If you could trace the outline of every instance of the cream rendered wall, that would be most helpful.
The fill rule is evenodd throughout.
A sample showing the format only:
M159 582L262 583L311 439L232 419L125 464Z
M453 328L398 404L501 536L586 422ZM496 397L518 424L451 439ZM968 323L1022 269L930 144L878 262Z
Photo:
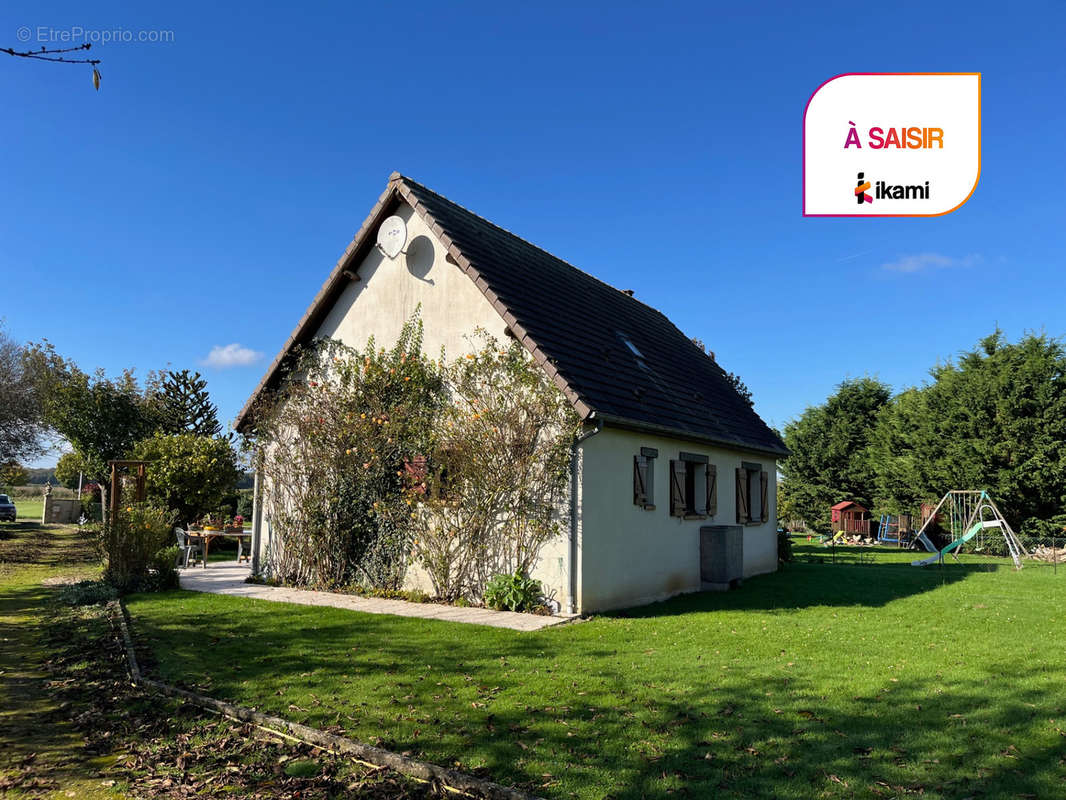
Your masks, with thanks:
M355 271L361 280L350 282L316 333L316 337L331 337L353 347L363 349L372 334L380 346L390 347L396 340L403 326L421 304L420 316L424 329L424 353L435 358L443 345L450 360L472 349L464 338L480 326L502 341L506 335L504 322L474 284L457 266L446 261L446 250L410 206L403 204L395 213L407 222L408 232L407 251L390 260L374 248Z
M769 522L744 526L744 577L777 570L776 513L776 462L772 457L723 449L688 441L606 428L583 443L579 466L580 494L578 573L579 610L584 613L651 603L683 592L700 591L700 563L699 530L702 525L736 525L735 471L743 461L758 463L771 475L768 490ZM670 516L669 464L682 451L704 455L718 468L717 514L704 520L684 520ZM643 447L657 448L659 454L654 463L654 510L645 510L633 504L633 458Z
M443 345L449 361L473 349L465 337L471 336L479 326L502 342L506 340L506 324L470 279L456 265L446 261L446 249L410 206L403 203L395 213L406 221L408 232L406 251L390 261L375 247L354 271L360 277L345 288L315 334L316 338L332 338L359 349L364 349L371 334L378 346L388 347L395 343L405 322L418 311L423 324L423 352L436 359ZM564 607L568 598L568 548L565 535L543 548L539 566L532 572ZM432 589L421 569L413 569L408 578L410 588ZM264 519L261 551L270 538L269 522Z

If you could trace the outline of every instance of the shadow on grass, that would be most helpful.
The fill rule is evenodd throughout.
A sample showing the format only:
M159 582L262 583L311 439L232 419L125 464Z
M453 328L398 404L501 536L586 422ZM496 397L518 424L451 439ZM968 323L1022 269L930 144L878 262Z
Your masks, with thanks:
M832 636L834 628L817 609L856 608L849 631L874 631L884 617L861 613L976 576L986 565L948 565L942 570L883 563L871 565L792 564L776 574L752 579L735 592L688 595L655 605L611 614L593 623L526 634L488 628L181 592L130 598L134 635L158 657L157 675L207 694L262 708L319 727L336 726L358 739L445 764L483 763L483 773L548 797L653 797L672 792L693 797L947 797L1066 796L1062 719L1066 712L1066 667L1018 647L990 654L961 643L958 657L949 647L952 625L931 634L944 649L935 656L920 656L926 641L909 636L881 647L882 657L927 662L925 671L893 671L889 664L858 676L828 671L817 660L794 668L783 651L750 655L754 635L732 641L713 612L816 609L801 623L813 636ZM801 641L792 621L781 616L775 635ZM826 649L844 658L849 649L827 641ZM927 629L915 618L914 637Z
M84 564L98 559L94 542L89 532L83 533L67 526L60 528L33 521L20 521L13 523L0 523L0 565L34 565L45 568Z
M1066 667L1029 669L1023 658L1004 655L963 678L919 676L884 681L857 694L844 677L828 696L826 683L788 670L726 673L679 664L675 675L633 673L640 656L629 652L615 659L607 648L589 647L585 671L557 667L552 638L481 629L461 634L445 622L428 630L423 620L390 620L349 614L350 623L334 624L338 617L313 608L291 615L289 628L259 631L257 616L270 611L245 602L240 618L215 615L210 626L201 618L168 620L165 631L139 619L134 605L135 632L166 660L166 672L185 671L186 683L208 694L255 705L319 727L339 726L358 738L442 763L482 761L482 774L548 796L643 798L678 792L694 797L868 797L919 794L929 797L1064 796L1063 740L1054 728L1066 710ZM546 687L529 691L529 681L547 681ZM257 698L248 698L259 683L266 690Z
M611 618L645 618L718 611L797 609L819 606L865 606L873 608L964 580L974 574L987 571L986 566L965 564L922 569L905 564L828 564L791 563L782 566L777 573L749 578L737 589L727 592L702 592L683 595L656 604L604 613Z
M0 709L0 773L4 773L11 788L25 790L28 796L38 797L42 791L83 778L87 760L83 738L70 723L56 695L56 689L49 684L51 676L47 669L52 652L46 641L47 610L54 601L55 590L37 584L16 586L0 586L0 671L3 675L3 703Z

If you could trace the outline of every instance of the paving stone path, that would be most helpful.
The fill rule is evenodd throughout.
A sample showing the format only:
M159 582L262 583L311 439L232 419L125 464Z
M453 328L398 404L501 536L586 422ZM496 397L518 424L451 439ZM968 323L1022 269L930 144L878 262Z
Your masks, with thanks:
M211 562L207 568L194 567L180 570L181 587L187 590L261 599L270 601L333 607L374 614L386 614L506 628L519 631L532 631L566 622L572 618L564 616L545 616L477 608L463 608L431 603L415 603L401 600L370 598L344 594L269 586L244 582L250 573L249 565L228 562Z

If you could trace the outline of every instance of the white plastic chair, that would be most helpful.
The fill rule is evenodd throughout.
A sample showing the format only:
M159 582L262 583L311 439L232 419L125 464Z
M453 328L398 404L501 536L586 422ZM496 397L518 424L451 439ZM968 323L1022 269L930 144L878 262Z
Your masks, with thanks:
M179 552L178 557L174 566L182 566L187 568L191 557L194 565L198 556L203 561L203 545L201 541L190 538L184 530L177 527L173 529L176 536Z

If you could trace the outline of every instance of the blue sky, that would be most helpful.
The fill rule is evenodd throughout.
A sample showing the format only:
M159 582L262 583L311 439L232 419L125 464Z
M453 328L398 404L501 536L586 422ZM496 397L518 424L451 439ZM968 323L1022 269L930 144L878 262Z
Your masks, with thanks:
M743 375L766 421L781 426L848 376L875 375L898 388L922 381L931 365L972 345L999 324L1012 339L1031 329L1066 334L1062 131L1066 5L1059 2L992 4L798 4L727 5L427 3L393 4L206 4L39 3L14 1L0 11L0 46L19 46L18 28L172 31L172 42L99 44L103 88L92 91L89 68L2 58L0 80L5 117L0 158L6 189L0 196L0 312L11 335L24 340L47 338L86 369L200 368L225 419L231 421L383 189L389 172L397 169L663 311L684 331L707 342L724 366ZM801 217L801 122L808 95L831 75L857 71L981 71L983 75L983 159L980 183L970 202L954 214L930 220L814 219ZM213 348L236 344L265 355L254 363L223 368L203 364Z

